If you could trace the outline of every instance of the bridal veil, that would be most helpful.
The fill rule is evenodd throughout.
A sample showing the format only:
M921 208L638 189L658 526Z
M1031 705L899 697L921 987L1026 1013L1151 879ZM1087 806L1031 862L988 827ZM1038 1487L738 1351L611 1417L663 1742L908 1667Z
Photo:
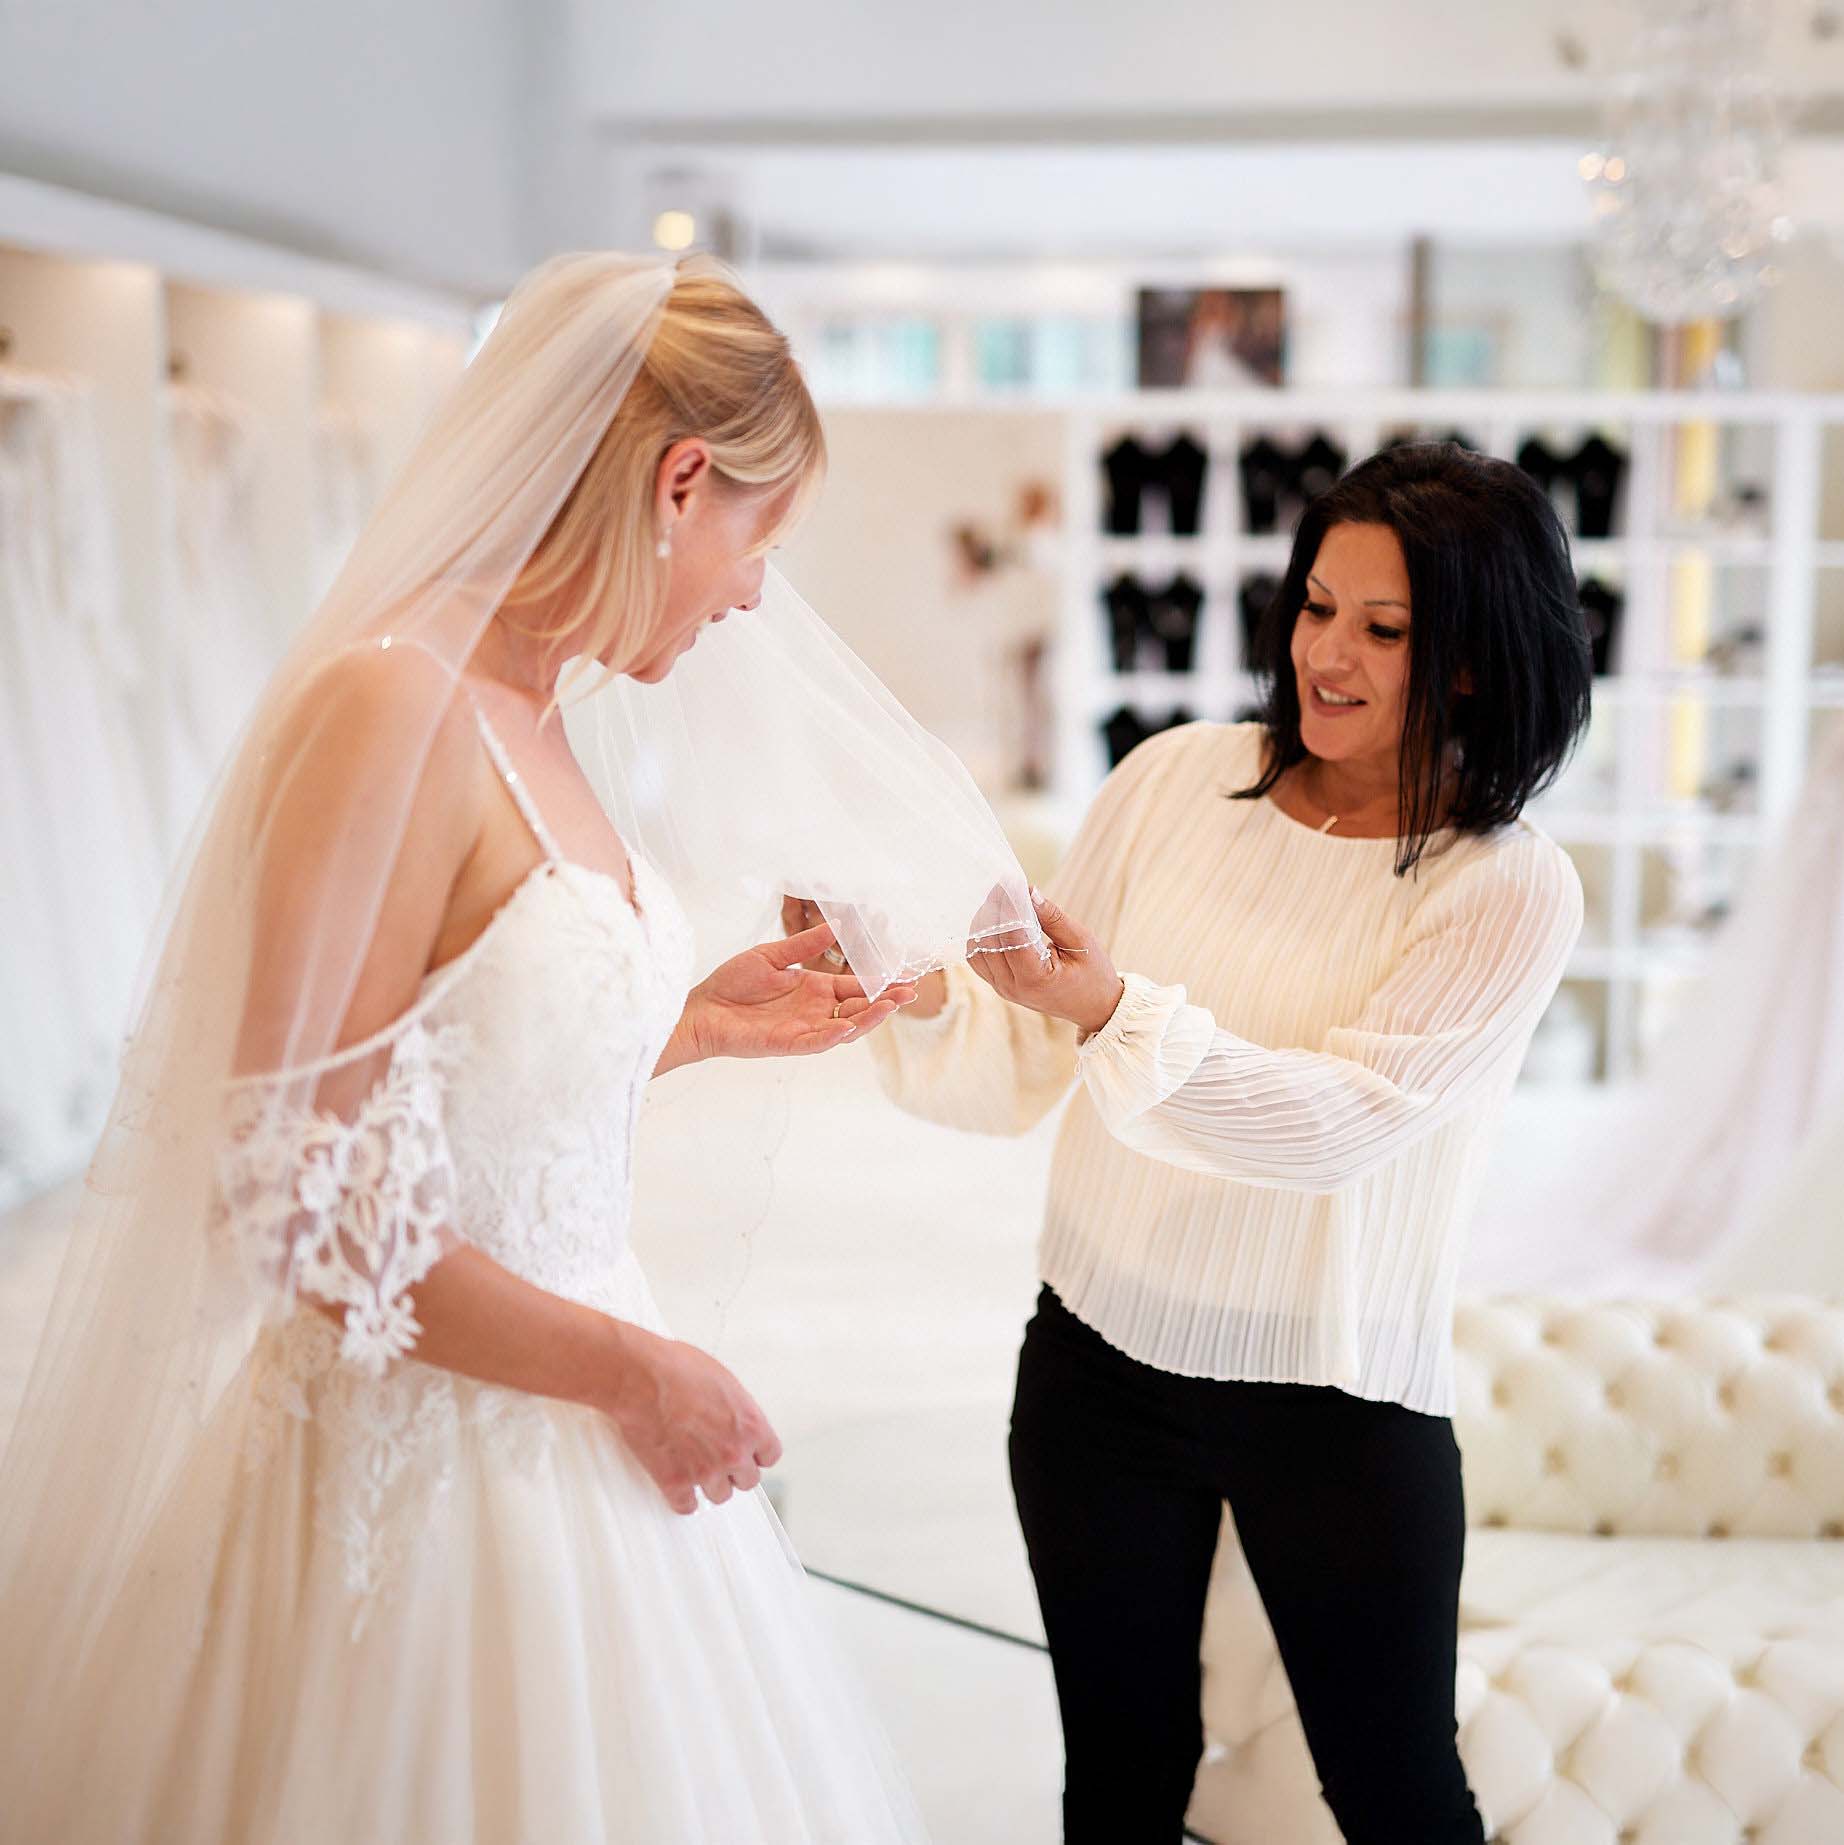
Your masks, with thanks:
M617 417L680 278L699 266L586 254L549 262L518 288L253 712L168 897L104 1135L81 1194L58 1293L0 1480L0 1787L28 1773L40 1734L65 1721L106 1610L126 1590L157 1599L181 1648L201 1630L208 1581L132 1582L138 1551L201 1428L235 1391L259 1326L309 1293L342 1309L347 1361L381 1370L414 1343L409 1290L446 1248L438 1051L411 1011L363 1043L341 1036L432 750L473 649ZM1025 879L964 769L919 728L785 584L771 576L761 608L709 629L663 686L584 684L569 721L619 830L689 896L711 962L771 928L780 891L816 897L869 991L961 956L976 912L1001 941L1039 939ZM334 724L360 758L361 798L339 801L311 779ZM356 660L388 693L375 722L354 724L352 702L315 695ZM289 878L290 852L306 831L315 841L313 877Z

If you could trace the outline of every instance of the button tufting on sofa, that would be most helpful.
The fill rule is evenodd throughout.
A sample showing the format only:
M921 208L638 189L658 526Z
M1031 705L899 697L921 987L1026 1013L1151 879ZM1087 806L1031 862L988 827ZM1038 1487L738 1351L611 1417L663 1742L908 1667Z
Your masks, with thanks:
M1471 1530L1462 1592L1458 1701L1462 1757L1498 1845L1737 1845L1844 1845L1844 1335L1844 1304L1784 1297L1711 1303L1589 1303L1520 1297L1461 1303L1455 1318L1456 1433L1462 1447ZM1226 1527L1205 1637L1205 1723L1211 1746L1191 1811L1197 1830L1222 1845L1338 1845L1276 1659L1261 1667L1267 1624Z

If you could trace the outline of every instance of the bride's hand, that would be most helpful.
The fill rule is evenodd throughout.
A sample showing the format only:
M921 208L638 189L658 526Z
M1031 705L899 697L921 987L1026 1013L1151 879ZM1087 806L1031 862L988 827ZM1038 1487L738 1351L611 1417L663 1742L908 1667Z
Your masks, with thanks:
M722 1504L736 1491L750 1491L759 1483L761 1471L781 1459L781 1445L761 1408L725 1366L694 1347L627 1324L621 1328L625 1358L611 1401L604 1406L632 1453L660 1489L675 1513L695 1512L699 1490L713 1504Z
M1112 1017L1126 988L1103 946L1091 932L1035 889L1032 894L1039 923L1047 940L1047 949L1031 946L974 953L968 958L972 971L1006 999L1025 1008L1069 1021L1087 1036L1101 1030Z
M915 997L914 986L891 986L875 1001L866 1000L861 983L849 973L836 974L800 965L818 960L835 938L824 923L776 942L761 944L722 964L689 995L678 1035L687 1040L682 1062L711 1056L754 1057L815 1054L867 1035Z
M810 900L791 895L784 895L781 906L781 919L784 935L792 937L820 927L826 921L819 906ZM823 949L818 958L823 971L852 974L853 968L835 941Z
M925 1019L938 1015L947 1001L947 986L944 974L937 970L922 975L912 986L913 998L902 1003L912 1018ZM792 937L819 926L824 920L818 904L798 896L786 895L782 899L781 920L785 935ZM849 962L835 946L821 953L820 971L837 970L846 974L854 972Z

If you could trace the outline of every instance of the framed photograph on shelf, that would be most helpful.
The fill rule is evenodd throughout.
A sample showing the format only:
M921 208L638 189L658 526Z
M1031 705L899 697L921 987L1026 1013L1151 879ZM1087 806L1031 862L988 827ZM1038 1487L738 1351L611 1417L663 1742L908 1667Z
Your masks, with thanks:
M1285 297L1280 289L1143 288L1138 295L1139 382L1142 388L1232 389L1281 385L1285 373Z

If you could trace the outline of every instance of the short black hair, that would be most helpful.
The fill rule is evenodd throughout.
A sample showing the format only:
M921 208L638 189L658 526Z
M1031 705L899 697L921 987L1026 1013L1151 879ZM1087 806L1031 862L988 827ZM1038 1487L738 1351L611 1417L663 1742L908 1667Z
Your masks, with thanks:
M1593 669L1589 639L1564 528L1546 494L1517 467L1446 442L1405 444L1384 450L1357 466L1306 507L1285 574L1257 630L1252 668L1262 687L1259 717L1268 732L1268 760L1260 780L1232 798L1259 799L1307 755L1290 647L1323 537L1333 525L1362 523L1389 526L1401 544L1411 588L1410 656L1400 762L1404 823L1395 871L1404 876L1420 862L1432 834L1445 824L1462 832L1487 833L1516 819L1527 802L1550 786L1570 755L1590 716ZM1458 777L1451 801L1443 802L1444 767L1453 745ZM1462 671L1470 677L1470 693L1455 690Z

